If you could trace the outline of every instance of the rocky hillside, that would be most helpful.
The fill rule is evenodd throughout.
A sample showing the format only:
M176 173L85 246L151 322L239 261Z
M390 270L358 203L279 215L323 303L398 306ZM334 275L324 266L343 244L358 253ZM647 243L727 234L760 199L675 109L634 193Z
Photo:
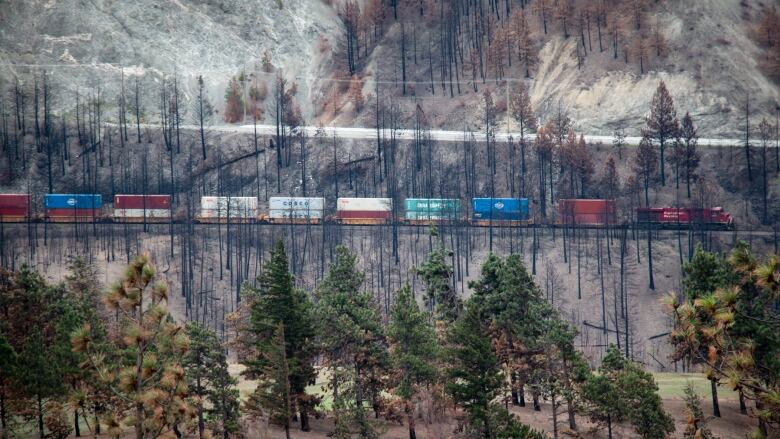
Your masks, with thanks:
M440 87L448 47L441 30L456 2L439 9L438 1L427 3L422 15L411 3L400 2L396 14L386 2L356 2L354 75L349 75L344 1L302 0L186 0L121 2L109 0L34 0L26 2L0 0L0 84L7 88L14 77L31 84L31 72L47 71L62 87L55 99L63 108L72 105L76 90L88 91L99 86L110 105L120 88L122 70L129 81L142 77L147 112L156 113L159 77L177 75L186 98L193 99L197 75L203 75L211 103L221 112L228 80L242 72L257 74L258 81L272 87L273 76L281 71L297 88L296 100L307 122L343 125L372 125L374 117L371 104L356 108L347 91L351 79L366 99L373 94L379 79L382 97L396 98L402 107L420 106L435 125L452 128L477 125L476 103L484 88L492 89L499 103L519 80L529 84L535 108L542 118L562 107L570 113L579 131L608 134L620 123L634 133L641 127L652 94L660 78L666 81L681 114L689 110L698 122L703 137L742 137L745 99L750 94L753 117L772 116L780 96L778 88L758 66L763 53L754 34L764 2L722 0L637 2L574 2L565 35L556 11L548 10L545 30L538 0L509 2L515 14L525 3L528 34L535 58L526 80L524 65L516 58L498 74L488 65L489 47L484 48L484 72L474 85L469 63L470 17L460 17L461 33L454 94ZM509 31L512 15L501 10L487 15L486 27L495 32L484 41L498 41L512 48L518 37ZM611 43L611 27L619 26L617 57ZM579 31L579 19L587 20L588 36ZM640 9L640 27L634 23L633 5ZM407 82L405 94L400 82L404 72ZM273 112L266 110L265 121L271 121ZM510 123L503 113L501 123Z
M48 71L63 90L57 98L64 107L71 103L77 89L86 90L100 86L110 102L118 94L122 69L130 82L136 77L144 78L143 86L148 89L146 106L154 108L157 90L154 86L163 75L178 75L187 97L192 98L197 76L203 75L211 100L216 103L222 102L226 84L230 77L242 70L250 71L258 69L266 52L274 65L300 76L316 76L328 73L330 60L319 56L316 43L320 37L327 39L338 33L338 20L334 10L318 0L176 0L164 1L144 0L128 2L116 0L57 0L0 1L0 81L11 82L15 76L31 83L30 72ZM304 82L298 85L304 103L310 90Z

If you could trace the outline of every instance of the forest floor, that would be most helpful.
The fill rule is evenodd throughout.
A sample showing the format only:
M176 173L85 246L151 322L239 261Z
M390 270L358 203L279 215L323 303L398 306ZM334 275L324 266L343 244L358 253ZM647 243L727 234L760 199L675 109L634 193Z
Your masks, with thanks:
M702 374L694 373L654 373L665 410L674 418L676 431L673 437L681 437L686 425L687 416L683 394L685 386L690 382L701 399L702 408L705 414L712 414L712 404L710 394L710 384ZM755 420L739 413L738 395L724 387L719 387L719 403L722 417L712 418L708 426L716 437L723 438L744 437L756 424ZM427 422L423 419L416 420L416 436L421 439L442 439L455 437L459 413L449 411L445 417L437 422ZM511 413L515 414L522 422L552 437L552 417L551 406L548 401L542 402L540 411L533 411L530 399L526 407L509 407ZM606 427L601 427L589 421L586 417L577 415L578 432L570 431L564 409L559 409L558 420L559 432L564 437L577 437L593 439L607 438ZM311 420L311 432L302 432L294 424L290 437L312 439L329 438L334 428L333 419L325 417ZM401 424L389 421L380 420L376 422L382 438L393 439L408 439L408 428L405 422ZM254 422L249 429L251 437L274 439L280 439L285 437L283 429ZM243 399L254 389L255 383L241 378L239 375L244 366L233 364L230 371L239 377L239 388ZM324 373L320 373L317 383L308 390L323 396L323 405L326 411L330 404L330 397L322 390L327 378ZM631 438L638 437L629 424L613 425L613 436L619 438Z

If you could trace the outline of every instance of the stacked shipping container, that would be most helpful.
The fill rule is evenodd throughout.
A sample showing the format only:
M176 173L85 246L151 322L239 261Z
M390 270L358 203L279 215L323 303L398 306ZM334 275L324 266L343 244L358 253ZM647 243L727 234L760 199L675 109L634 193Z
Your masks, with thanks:
M594 226L613 225L617 223L616 205L614 200L596 199L561 199L559 202L559 223L570 225L590 225Z
M416 221L419 220L425 221L436 220L455 220L459 219L460 207L460 199L431 199L409 198L405 200L405 216L406 220Z
M529 211L529 200L526 198L472 198L472 219L477 221L484 220L513 221L526 221L530 218Z
M211 219L219 220L223 219L252 220L256 220L258 213L258 201L256 197L227 197L205 196L201 198L201 209L200 218L208 220Z
M101 217L102 197L100 194L46 194L44 197L44 205L47 219L51 221L90 221Z
M172 214L171 205L171 195L115 195L114 200L114 217L121 220L132 221L139 221L145 218L154 220L171 219Z
M277 220L300 220L312 222L317 222L323 218L324 208L325 203L324 198L312 197L271 197L269 200L269 217L272 221Z
M0 221L7 222L12 222L25 221L30 219L30 209L31 203L29 194L2 194L0 197Z
M392 215L392 199L388 198L338 198L336 215L338 220L344 223L381 223L389 221Z

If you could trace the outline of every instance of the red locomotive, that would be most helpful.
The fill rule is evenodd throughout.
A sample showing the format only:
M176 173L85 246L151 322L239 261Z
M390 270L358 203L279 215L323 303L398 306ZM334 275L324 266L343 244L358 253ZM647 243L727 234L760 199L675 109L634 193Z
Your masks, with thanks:
M697 226L709 228L733 229L733 219L731 215L724 211L722 207L706 208L682 208L665 207L661 208L637 208L637 223L648 226L662 228L688 228L692 226Z

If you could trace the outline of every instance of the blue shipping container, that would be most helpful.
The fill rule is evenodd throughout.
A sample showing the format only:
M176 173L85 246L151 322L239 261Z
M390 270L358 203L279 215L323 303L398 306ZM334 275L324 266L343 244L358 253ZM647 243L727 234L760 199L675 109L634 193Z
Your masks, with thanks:
M472 217L476 220L500 220L519 221L529 219L529 202L527 198L472 198Z
M98 209L102 207L102 196L99 194L46 194L44 198L44 204L46 209L63 209L67 208L82 209Z

